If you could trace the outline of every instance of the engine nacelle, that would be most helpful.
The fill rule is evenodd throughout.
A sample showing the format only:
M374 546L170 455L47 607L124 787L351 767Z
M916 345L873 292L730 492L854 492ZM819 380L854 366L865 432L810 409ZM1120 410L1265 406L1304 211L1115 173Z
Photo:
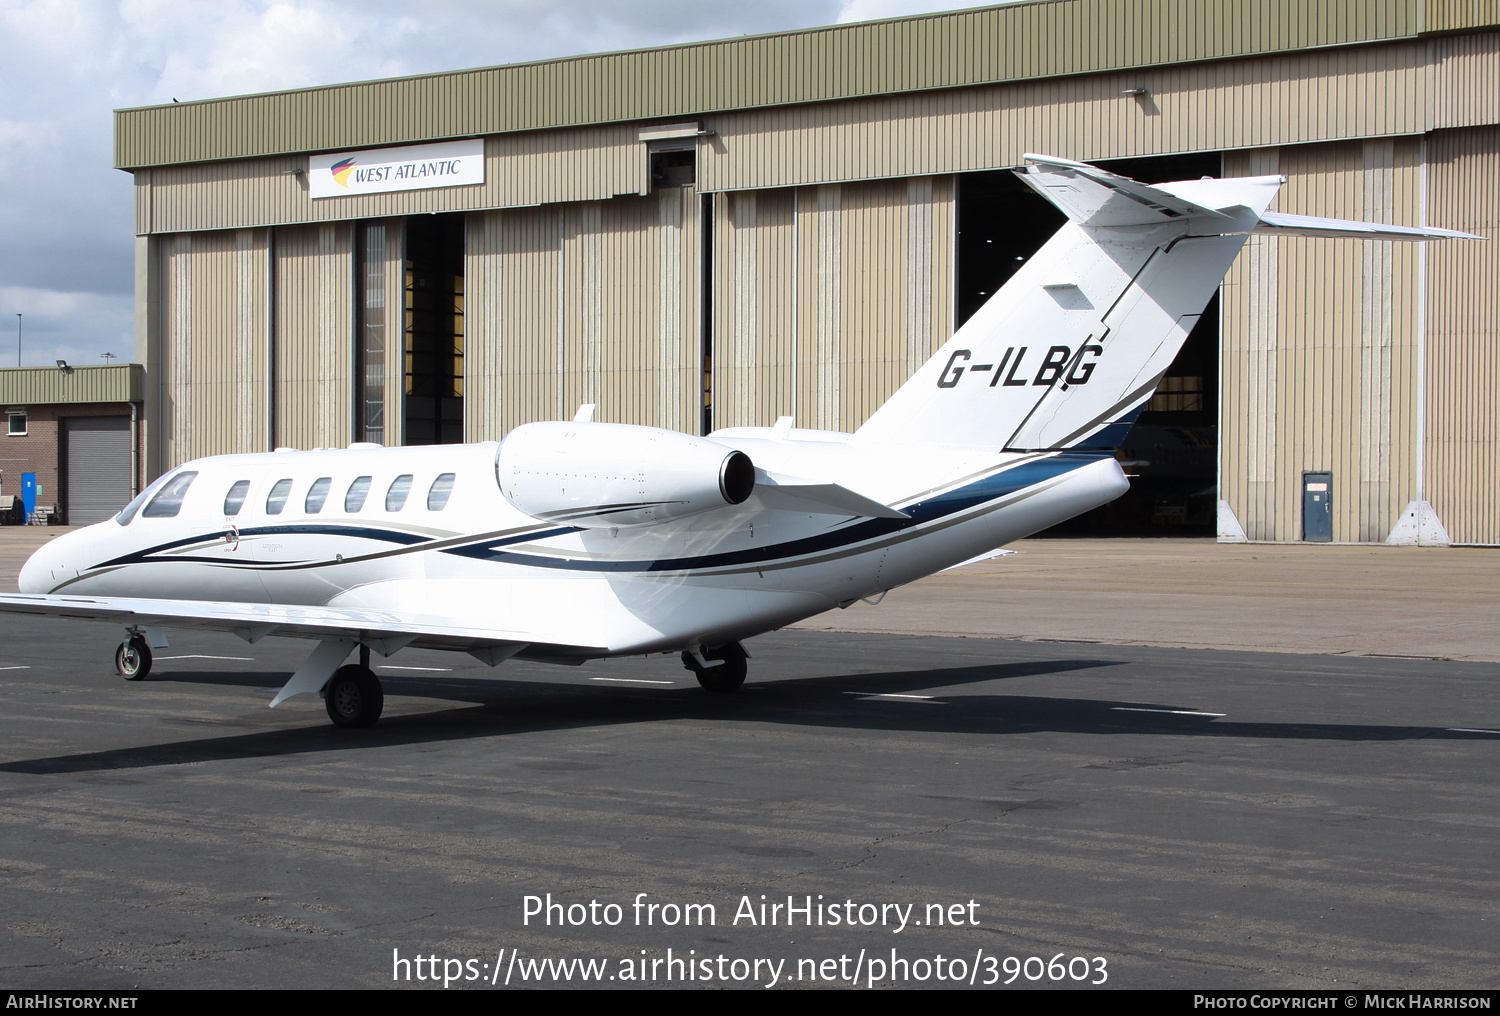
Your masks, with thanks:
M653 524L743 502L755 488L755 469L747 454L710 440L661 429L623 424L542 422L517 427L504 438L496 458L496 474L502 494L515 507L533 518L587 528L633 527Z

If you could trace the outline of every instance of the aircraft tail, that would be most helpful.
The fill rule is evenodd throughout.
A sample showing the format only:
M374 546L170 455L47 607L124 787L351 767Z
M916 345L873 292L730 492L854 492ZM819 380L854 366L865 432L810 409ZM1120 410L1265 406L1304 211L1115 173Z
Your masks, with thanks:
M1266 212L1285 178L1279 176L1197 180L1150 186L1079 162L1027 154L1029 166L1016 175L1067 214L1069 220L852 438L859 443L976 446L1018 451L1116 448L1154 391L1251 232L1400 239L1470 236L1456 231L1387 226Z

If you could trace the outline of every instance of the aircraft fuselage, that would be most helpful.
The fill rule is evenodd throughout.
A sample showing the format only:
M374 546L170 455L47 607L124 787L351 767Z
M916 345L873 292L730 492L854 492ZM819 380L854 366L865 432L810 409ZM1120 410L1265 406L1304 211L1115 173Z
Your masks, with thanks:
M523 655L571 659L695 648L742 639L889 589L960 562L1118 497L1128 482L1112 459L1095 453L1004 454L978 449L863 449L832 433L743 428L710 439L746 453L760 469L830 478L911 515L905 520L768 509L754 493L746 502L652 525L585 528L531 518L507 502L496 480L497 444L303 451L222 456L192 461L166 477L196 472L175 515L105 522L58 538L29 561L21 575L22 592L119 598L144 597L375 609L451 617L455 622L529 644Z

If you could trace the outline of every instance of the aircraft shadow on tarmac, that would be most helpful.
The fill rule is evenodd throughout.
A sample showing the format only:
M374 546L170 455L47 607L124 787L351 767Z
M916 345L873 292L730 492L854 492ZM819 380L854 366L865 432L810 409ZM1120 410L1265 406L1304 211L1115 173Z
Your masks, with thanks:
M1004 735L1047 731L1080 734L1130 734L1230 738L1357 741L1500 740L1500 734L1438 727L1369 724L1246 722L1195 711L1195 706L1082 698L936 693L928 697L925 690L1120 665L1108 659L1021 662L945 669L770 680L732 696L711 696L692 686L656 689L466 678L418 679L382 676L388 695L463 702L465 707L427 711L389 712L374 729L351 730L318 724L0 763L0 772L37 775L74 773L387 747L684 718L851 729ZM284 675L252 673L182 673L170 675L173 681L261 687L280 683Z

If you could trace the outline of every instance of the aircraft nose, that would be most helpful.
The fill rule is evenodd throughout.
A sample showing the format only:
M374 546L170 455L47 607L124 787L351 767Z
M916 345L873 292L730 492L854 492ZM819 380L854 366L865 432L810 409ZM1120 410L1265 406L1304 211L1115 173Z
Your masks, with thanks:
M19 591L23 593L45 593L50 583L50 568L44 561L49 548L43 547L32 554L20 571L18 582Z
M19 590L23 593L49 593L61 579L53 573L64 562L69 545L77 534L70 533L58 536L34 552L21 569L18 580Z

